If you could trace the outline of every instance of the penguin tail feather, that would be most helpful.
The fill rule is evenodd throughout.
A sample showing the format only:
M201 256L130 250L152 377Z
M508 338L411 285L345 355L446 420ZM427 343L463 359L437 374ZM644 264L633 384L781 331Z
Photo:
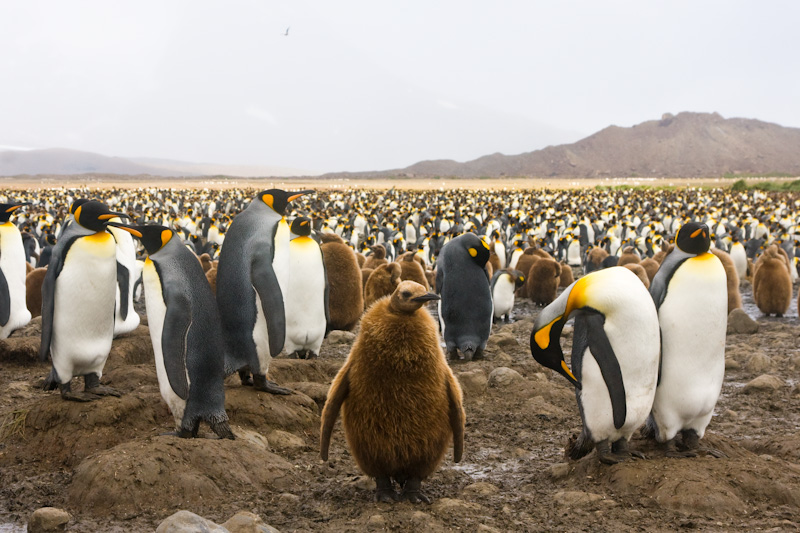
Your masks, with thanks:
M45 379L43 383L43 390L47 391L54 390L59 387L59 383L58 378L56 372L54 368L52 368L49 374Z
M658 435L656 423L655 423L652 412L648 417L643 427L641 428L640 433L642 437L648 439L652 440L656 440Z
M593 450L595 446L587 431L585 429L578 435L572 435L565 448L565 456L572 460L577 460L585 456Z

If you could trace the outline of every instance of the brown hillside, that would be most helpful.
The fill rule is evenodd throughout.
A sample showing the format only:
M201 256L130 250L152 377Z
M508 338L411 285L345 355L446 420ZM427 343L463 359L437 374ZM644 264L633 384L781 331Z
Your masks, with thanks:
M752 119L732 118L728 120L717 114L683 112L676 116L666 113L661 120L644 122L629 128L611 126L573 144L547 147L541 150L515 155L492 154L464 163L447 160L422 161L404 169L368 174L381 175L392 174L469 177L494 176L572 177L581 178L614 177L696 177L719 176L729 173L759 174L778 173L800 175L800 130Z

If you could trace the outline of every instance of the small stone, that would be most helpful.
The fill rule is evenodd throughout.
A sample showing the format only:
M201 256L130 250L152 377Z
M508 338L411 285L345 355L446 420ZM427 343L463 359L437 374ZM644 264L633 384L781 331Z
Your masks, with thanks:
M68 522L72 518L70 514L64 510L52 507L44 507L33 512L29 520L27 531L31 533L47 532L52 531L64 531Z
M425 524L430 522L434 518L427 513L420 511L416 511L412 513L411 518L412 522L419 524Z
M234 429L234 433L237 439L253 444L256 447L265 451L271 451L267 438L260 434L252 430L243 428L237 426L232 429Z
M467 486L463 489L462 494L466 496L486 496L497 493L501 490L496 486L487 482L478 482Z
M383 515L377 514L376 515L372 515L368 518L367 523L367 528L372 531L377 530L381 530L386 528L386 520Z
M737 419L739 418L739 414L735 411L728 409L723 413L723 417L733 419Z
M301 501L300 497L294 494L290 493L283 493L279 496L279 500L283 505L290 506L295 506L299 505Z
M775 391L785 386L785 382L780 378L774 375L764 374L752 380L745 385L743 389L743 392L747 393L763 391Z
M513 358L508 354L500 350L491 360L498 365L509 365L513 363Z
M569 463L557 463L550 466L547 471L549 476L552 480L559 480L568 477L570 471L570 467Z
M545 382L549 381L548 376L548 375L542 372L537 372L529 376L529 380L535 382Z
M758 323L747 315L747 314L742 308L736 308L731 311L728 317L727 332L729 334L753 334L758 332L759 328Z
M446 498L442 498L433 503L431 509L435 512L441 513L444 512L462 512L466 510L471 511L480 511L482 507L477 504L464 501L459 499Z
M511 333L507 332L502 332L490 336L488 340L488 344L493 344L497 346L504 347L514 347L519 345L519 343L515 337Z
M461 386L463 392L465 396L469 397L482 395L486 392L488 380L485 372L479 369L457 373L456 376Z
M347 483L351 486L357 489L363 490L374 491L376 488L376 483L374 479L368 476L357 476L350 479Z
M741 368L741 364L737 361L731 357L726 357L725 362L725 370L738 370Z
M222 525L225 529L231 533L280 533L278 530L264 523L260 516L250 512L240 511Z
M512 369L505 367L498 367L489 374L488 381L488 386L491 387L502 387L501 388L523 383L525 379L520 373Z
M195 533L199 531L210 533L229 533L228 529L191 512L184 510L175 513L164 520L156 529L156 533Z
M746 361L745 367L749 372L760 375L770 370L772 366L772 361L769 356L768 356L762 352L756 352Z
M795 385L790 394L792 397L796 397L800 396L800 385Z
M306 443L302 438L294 434L280 430L274 430L269 434L268 439L269 443L278 450L288 451L289 450L300 450L306 448Z
M545 400L542 395L537 395L525 402L525 410L530 413L547 417L554 416L560 412L559 408L556 407Z
M559 491L554 496L554 500L558 505L566 507L585 507L604 499L602 495L580 491Z
M332 345L341 344L350 344L354 341L356 336L353 332L341 330L334 330L329 333L327 338L327 342Z

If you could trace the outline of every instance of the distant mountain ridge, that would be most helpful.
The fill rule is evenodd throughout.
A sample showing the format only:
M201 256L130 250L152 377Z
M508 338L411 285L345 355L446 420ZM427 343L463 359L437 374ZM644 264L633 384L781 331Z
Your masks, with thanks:
M422 161L405 168L369 173L339 173L322 176L342 176L383 177L391 175L413 176L483 177L522 176L549 178L654 177L714 177L732 173L752 174L783 173L800 176L800 130L752 119L737 118L725 119L717 113L682 112L677 115L664 114L660 120L647 121L629 128L611 126L572 144L559 145L517 155L492 154L462 163L450 160Z

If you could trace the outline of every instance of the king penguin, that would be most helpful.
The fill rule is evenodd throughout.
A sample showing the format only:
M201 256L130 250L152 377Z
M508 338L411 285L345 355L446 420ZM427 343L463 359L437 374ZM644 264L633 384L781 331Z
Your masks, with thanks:
M276 243L275 238L286 208L290 202L311 191L291 193L278 189L270 189L258 193L244 210L237 215L231 223L221 250L217 271L217 300L226 343L226 372L238 371L244 385L254 385L254 389L276 394L289 394L291 390L281 387L266 378L271 359L281 351L284 345L286 330L284 300L279 282L273 267L273 262L276 246L288 248L288 243Z
M114 337L136 330L140 322L140 318L134 309L133 303L134 295L134 286L141 273L138 267L136 259L136 247L131 234L108 224L108 229L114 237L116 243L117 279ZM121 219L117 218L112 222L121 222Z
M214 296L196 256L184 246L173 231L161 225L131 226L109 221L108 225L130 234L140 239L148 254L143 271L146 308L160 391L174 418L177 436L184 438L197 437L200 422L205 421L220 438L234 439L225 410L224 376L224 356L225 346Z
M28 203L13 203L11 204L0 204L0 339L5 339L15 330L27 325L31 319L31 313L26 306L26 256L20 231L10 220L12 213Z
M50 354L54 366L44 384L45 391L59 387L63 399L77 401L90 401L105 395L121 395L116 390L100 385L100 378L112 344L114 328L115 291L117 275L115 241L111 234L105 231L105 222L123 214L111 212L104 203L94 200L86 200L70 210L74 219L53 249L51 260L42 287L42 325L40 359L44 362ZM71 392L71 379L75 376L84 376L85 385L83 393Z
M515 300L515 291L525 284L525 277L520 271L512 269L503 269L494 273L491 282L491 286L493 306L493 322L502 318L506 324L510 322L510 314L513 309Z
M598 459L604 464L615 464L631 456L644 457L627 447L632 434L647 420L656 390L659 356L659 321L652 299L642 283L631 271L623 267L611 267L585 275L566 288L558 298L542 310L537 317L530 338L531 353L537 362L562 374L576 387L576 397L583 424L582 433L568 451L571 458L578 459L596 447ZM564 325L571 316L575 317L571 372L565 361L559 340Z
M439 319L448 355L451 359L457 360L459 350L467 360L480 359L491 331L493 310L489 275L485 267L490 255L489 245L474 233L465 233L451 240L441 250L436 268L436 292L442 296L439 302Z
M298 357L302 359L311 359L318 356L320 347L327 332L327 325L329 318L328 289L326 271L320 246L311 236L311 220L306 217L298 217L293 220L291 227L292 238L288 246L289 264L289 272L286 295L284 299L286 315L286 339L284 349L290 357Z
M651 285L650 293L658 311L662 344L659 378L649 425L657 440L665 446L667 457L691 457L697 454L699 443L712 416L723 383L725 364L725 345L728 303L726 273L720 260L710 252L710 233L706 225L698 222L688 222L677 232L675 248L666 256ZM676 438L679 432L682 437L682 450L678 450ZM722 456L717 450L703 449L714 456Z

